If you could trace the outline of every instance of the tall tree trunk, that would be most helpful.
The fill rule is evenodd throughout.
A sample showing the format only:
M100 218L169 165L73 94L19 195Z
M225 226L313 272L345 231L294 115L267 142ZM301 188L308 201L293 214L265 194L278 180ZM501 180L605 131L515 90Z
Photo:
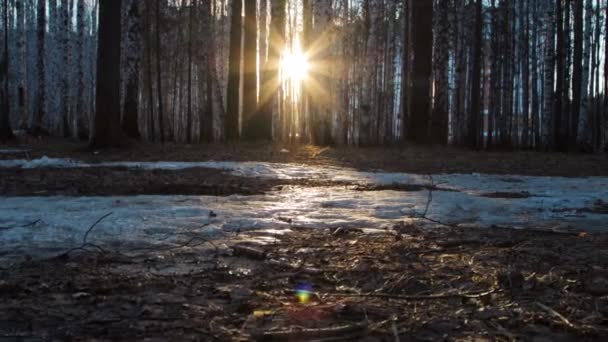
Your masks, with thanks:
M469 115L468 136L468 143L471 148L480 148L479 129L482 116L481 109L481 83L482 61L483 8L482 1L480 0L476 0L475 7L475 29L473 45L472 77L471 106L471 110Z
M30 133L34 135L39 135L43 133L42 121L46 113L47 102L46 83L46 64L47 66L46 57L46 1L38 1L37 20L37 28L38 50L37 60L38 80L38 99L34 119L30 127Z
M408 128L407 137L409 141L416 143L424 143L428 142L430 108L431 108L431 87L432 65L432 49L433 35L431 22L433 17L433 2L426 0L410 0L411 12L410 38L412 53L412 61L409 86L409 109L410 119L408 123Z
M573 62L572 97L572 114L569 127L570 133L570 143L573 147L578 141L578 128L582 99L582 92L583 54L583 0L573 0L574 12L574 39Z
M70 74L71 70L70 65L70 55L71 49L70 45L71 21L71 10L70 6L71 1L67 0L61 0L61 5L60 9L61 21L60 28L62 50L61 53L63 67L61 78L61 100L60 113L62 116L62 132L64 137L68 137L71 136L71 124L70 101Z
M101 147L118 146L121 142L120 115L120 74L121 8L121 0L100 0L99 19L98 55L97 68L96 106L95 125L91 141L91 147Z
M157 86L158 108L158 115L160 142L164 144L165 138L164 115L164 108L162 80L162 71L161 67L162 63L161 56L162 56L161 51L162 50L161 43L161 29L160 25L161 23L160 18L161 14L160 12L161 0L156 0L156 15L155 13L156 21L156 60Z
M140 134L138 122L139 104L139 86L141 50L141 30L139 6L139 0L131 0L127 15L127 27L125 40L126 40L127 51L125 51L127 68L125 96L123 110L122 129L126 136L135 139L140 139Z
M17 90L19 109L19 129L26 129L29 116L28 76L28 64L27 42L26 38L27 34L26 23L26 3L23 1L15 1L17 25L17 41L18 65L18 86Z
M331 2L322 0L315 0L313 8L313 16L314 20L313 33L316 47L313 53L313 71L315 80L320 86L318 90L312 95L314 99L312 103L312 133L313 143L320 145L325 145L331 143L331 100L332 102L330 73L331 37L330 27L332 12Z
M541 145L545 149L551 148L553 133L552 135L553 120L554 120L553 116L555 109L555 94L554 90L555 72L555 10L553 6L548 6L546 12L545 35L544 78L544 106L542 122L542 141Z
M302 36L302 45L303 51L310 56L312 45L312 27L313 21L312 4L312 0L302 0L302 7L303 5L302 14L303 25ZM310 111L310 105L311 101L310 97L311 89L309 89L309 82L303 82L302 87L303 117L302 124L302 129L304 140L303 142L309 142L311 138L310 133L311 124Z
M152 31L153 27L152 22L152 5L151 1L144 1L143 3L146 9L146 14L144 17L143 28L146 59L146 73L144 78L144 82L147 88L147 95L148 99L147 103L149 112L148 127L148 139L151 141L155 141L155 136L156 132L155 127L154 111L155 103L154 98L152 65L153 61L152 56Z
M75 99L76 103L76 134L80 140L87 140L89 135L89 119L88 112L85 105L85 91L86 87L85 74L85 27L85 0L77 0L77 16L76 23L78 38L76 62L77 70L77 98Z
M4 0L3 8L4 34L4 39L3 54L0 63L0 78L2 82L2 89L0 95L0 104L1 108L0 119L0 142L8 141L14 137L11 127L10 120L9 87L9 77L8 73L9 67L9 26L8 22L9 18L9 4L8 0Z
M242 48L241 50L242 40L242 8L243 0L232 0L232 6L230 40L229 65L229 73L227 95L227 114L225 126L226 128L226 138L229 140L235 140L239 138L240 94L241 66Z
M589 104L590 98L589 93L590 69L590 58L592 30L592 11L593 7L592 0L586 0L585 13L585 23L583 43L584 47L582 57L583 61L582 70L581 91L580 114L578 123L577 144L580 150L589 151L592 148L590 138L590 121Z
M261 89L260 96L260 109L254 117L249 121L248 128L248 138L271 140L272 138L272 125L273 111L277 104L278 98L277 94L280 86L279 73L281 54L285 45L285 32L286 0L276 0L271 2L271 18L269 32L268 60L266 64L263 68Z
M566 56L565 51L563 0L555 0L555 9L557 20L557 28L556 65L557 78L556 79L555 102L554 118L553 133L554 131L553 143L557 150L562 151L565 149L565 136L563 130L563 103L565 99L564 95L565 71Z
M435 38L436 46L435 50L436 56L436 73L435 78L436 82L435 93L435 102L433 111L432 126L431 132L433 138L433 142L447 145L448 141L449 103L449 55L450 51L449 40L450 23L449 18L449 0L439 0L436 15L437 35Z
M245 10L244 25L243 79L243 121L245 124L245 137L255 139L259 129L256 125L257 99L257 10L256 1L249 0L245 0L244 6Z
M197 7L197 0L194 0L194 4L190 3L189 6L188 41L188 76L187 97L188 95L187 104L187 110L186 139L188 143L191 143L192 137L191 138L192 132L192 66L193 44L193 29L194 13Z
M523 94L522 99L522 114L523 118L522 127L523 125L522 134L521 145L525 148L529 147L530 143L529 139L530 125L529 121L530 113L530 64L529 60L530 48L529 44L530 39L529 9L529 3L524 2L523 9L524 12L523 17L524 23L521 37L522 53L521 64L522 62L522 90Z
M606 61L608 54L608 4L606 4L604 19L605 28L604 45L604 87L603 92L604 96L603 103L603 117L604 125L608 126L608 64ZM604 148L608 150L608 143L607 145L608 135L608 127L603 127L605 128L603 133L604 137Z

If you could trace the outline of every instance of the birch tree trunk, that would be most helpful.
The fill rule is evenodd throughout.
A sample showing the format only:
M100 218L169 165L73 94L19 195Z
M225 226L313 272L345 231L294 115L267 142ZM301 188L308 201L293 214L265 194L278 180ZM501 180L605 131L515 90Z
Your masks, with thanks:
M580 114L581 114L583 82L583 9L583 0L573 0L574 24L574 43L573 56L572 103L572 114L569 127L570 135L570 142L571 146L575 146L578 141L578 131Z
M251 127L250 138L270 140L273 136L273 113L278 106L280 100L278 94L281 85L280 78L280 71L281 55L285 47L286 0L276 0L271 2L271 18L269 30L268 60L263 69L261 76L262 81L261 85L259 110L256 115L250 123ZM275 136L280 137L279 132L275 132Z

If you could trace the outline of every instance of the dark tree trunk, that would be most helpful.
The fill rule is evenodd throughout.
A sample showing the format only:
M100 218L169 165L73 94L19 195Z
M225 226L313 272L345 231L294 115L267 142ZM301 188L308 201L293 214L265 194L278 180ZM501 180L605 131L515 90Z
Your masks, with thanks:
M34 135L38 135L43 133L42 122L46 112L46 103L47 99L46 88L46 29L47 22L46 17L46 1L39 1L37 16L37 25L38 51L37 58L38 80L38 99L35 111L34 119L30 128L30 133Z
M227 113L225 127L226 125L226 138L229 140L235 140L239 138L240 87L241 71L241 57L242 51L241 47L242 35L242 0L232 0L231 28L230 37L229 74L227 90Z
M426 0L410 0L411 12L411 24L409 29L412 57L411 71L409 85L409 118L407 134L407 139L412 142L417 143L427 143L429 134L429 122L431 103L432 50L433 34L431 22L433 17L433 2Z
M120 76L121 4L122 0L100 0L99 17L98 57L97 66L96 108L95 119L95 126L91 140L91 147L101 147L118 146L121 142L120 115Z
M447 145L449 132L448 128L449 116L449 57L450 50L449 41L449 32L450 28L449 21L449 0L440 0L438 3L439 8L435 11L436 15L437 34L436 41L436 55L435 59L436 63L435 92L435 102L433 110L432 127L431 131L433 142L438 143L443 145Z
M187 143L191 143L192 137L192 66L193 44L193 23L194 13L197 7L197 0L194 0L194 4L190 4L189 11L189 24L188 41L188 81L187 94L188 98L187 103L187 112L186 137Z
M482 60L482 44L483 22L483 8L481 0L477 0L475 6L475 33L473 45L472 83L471 98L471 110L469 116L468 139L468 145L472 148L480 148L479 128L482 115L481 110L481 82Z
M9 4L8 0L4 0L4 51L0 65L0 72L2 83L3 81L0 99L1 103L0 124L0 142L4 142L14 138L10 123L10 108L8 95L9 93L9 82L8 78L9 62L9 54L8 52L9 46L8 42L9 38L9 27L8 22L9 16L8 11Z
M529 54L530 49L529 44L530 29L529 26L529 4L525 3L523 7L524 13L520 14L524 19L524 26L522 32L522 89L523 93L522 100L522 105L523 109L522 113L523 119L522 126L522 134L521 145L525 148L529 147L530 126L529 128L530 104L530 77Z
M161 29L160 24L160 10L161 0L157 0L156 3L156 59L157 85L158 107L158 114L160 142L164 143L165 139L164 118L164 107L162 82L161 55L162 57L161 51L162 49L161 44L160 33Z
M565 135L563 131L564 127L563 122L563 113L562 113L564 97L565 71L565 53L563 7L562 0L555 0L556 4L555 8L557 21L557 36L556 59L556 67L557 73L556 84L554 116L554 125L553 129L554 133L553 143L557 150L563 151L565 148Z
M257 120L256 116L257 110L257 28L256 1L246 1L245 2L244 32L243 73L243 118L245 134L246 138L256 138L259 132L260 127L256 127Z
M139 43L141 26L140 25L139 0L133 0L128 11L128 17L129 29L127 33L131 42L131 48L135 48L139 51L129 52L130 60L128 62L130 68L126 86L123 113L122 127L123 131L128 138L139 139L140 135L138 124L139 100L139 81L140 59ZM136 45L134 41L138 42Z
M145 82L147 87L147 91L149 111L148 134L149 141L155 141L155 135L154 104L155 104L154 97L153 87L152 56L152 5L150 1L145 2L146 12L144 26L146 54L146 75Z

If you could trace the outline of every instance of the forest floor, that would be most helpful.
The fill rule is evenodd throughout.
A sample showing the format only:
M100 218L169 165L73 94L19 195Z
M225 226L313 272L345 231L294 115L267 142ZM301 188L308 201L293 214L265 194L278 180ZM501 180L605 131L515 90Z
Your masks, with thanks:
M477 173L575 177L594 176L608 176L608 154L572 154L548 152L508 151L480 152L457 148L437 146L406 146L361 148L349 147L321 147L309 145L271 144L250 143L189 145L177 144L132 144L126 148L97 151L91 151L86 143L54 138L40 139L21 137L21 141L7 145L0 145L0 149L15 149L26 152L0 153L0 160L19 158L33 159L45 156L57 158L72 158L93 163L103 161L205 161L209 160L222 161L252 161L282 163L297 163L320 166L329 166L350 167L366 171L382 170L392 172L405 172L421 174L450 173Z
M0 336L4 340L142 340L302 341L495 340L567 341L604 340L608 333L608 235L573 235L506 229L458 229L424 230L412 225L400 225L381 233L367 234L360 230L324 230L294 229L287 233L256 231L225 236L217 241L199 237L185 238L182 247L165 250L127 250L120 253L101 250L60 254L54 258L26 262L0 271Z
M173 340L292 341L519 340L552 341L605 340L608 335L608 234L602 231L535 229L533 221L527 230L493 226L481 228L473 221L459 225L431 221L457 192L429 184L392 184L359 183L315 176L287 178L248 177L204 167L173 170L120 167L78 168L4 168L0 172L0 250L0 340ZM369 171L381 170L419 174L499 174L505 185L522 191L486 193L471 199L496 203L500 211L537 195L540 204L549 202L551 193L527 193L526 187L544 192L544 182L528 180L524 182L509 175L581 177L608 176L607 155L578 155L526 152L478 152L430 147L384 148L321 148L303 145L260 145L256 144L181 146L136 145L124 150L89 151L84 144L45 138L0 147L0 160L50 158L69 158L90 163L113 161L253 161L342 168ZM252 229L225 229L212 236L193 226L171 232L173 225L164 227L173 240L160 240L158 244L134 244L126 238L121 244L107 244L102 231L157 220L159 225L168 225L165 217L134 211L133 195L158 195L175 199L169 219L177 221L186 209L200 224L236 220L235 215L249 215L248 206L274 207L244 224L268 223ZM579 191L585 202L599 205L573 210L574 221L592 211L596 222L608 221L608 198L597 201L604 191L591 192L575 179L564 192ZM370 208L391 203L404 196L420 203L408 214L359 208L355 199L370 198ZM83 209L66 203L80 197L103 201L96 196L111 198L109 207ZM41 256L17 245L31 242L37 244L61 241L50 255ZM376 221L321 225L318 221L358 215L375 215ZM314 216L295 205L325 192L332 196L345 195L332 201L300 203L302 207L317 206ZM21 219L40 219L23 225L5 219L20 205L20 197L33 208L19 208ZM196 202L200 213L186 206L196 196L206 197L210 202ZM293 197L292 209L272 206ZM43 208L52 201L60 204L56 213ZM76 236L64 241L56 236L62 232ZM5 262L19 253L24 261ZM147 218L127 221L128 217L146 214ZM66 228L66 216L77 229ZM305 229L298 224L300 219L310 223ZM135 201L156 203L144 196ZM114 216L98 215L112 209ZM462 193L473 191L463 184ZM372 197L379 192L389 197ZM299 190L313 194L299 196Z

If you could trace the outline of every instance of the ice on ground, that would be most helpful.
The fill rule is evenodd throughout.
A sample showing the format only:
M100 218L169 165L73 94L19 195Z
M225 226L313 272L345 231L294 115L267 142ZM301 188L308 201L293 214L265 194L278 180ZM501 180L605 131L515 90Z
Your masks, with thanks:
M112 213L89 234L88 241L107 249L116 249L174 245L188 240L193 232L208 235L212 235L256 229L279 229L293 226L316 228L331 227L386 228L403 221L407 222L421 216L425 210L429 192L369 191L356 191L338 187L309 188L287 187L282 190L264 195L219 197L207 196L131 196L107 197L0 197L0 227L15 227L0 231L0 259L27 254L48 256L66 249L79 246L86 231L97 219L108 213ZM607 215L588 213L582 214L573 209L589 205L599 196L598 192L558 198L538 197L507 199L481 197L464 192L434 191L427 215L431 219L453 224L468 224L479 226L503 225L518 228L548 228L565 225L587 231L605 231ZM20 227L38 219L42 220L33 226ZM216 215L209 215L212 210Z
M219 197L207 196L42 197L0 197L0 227L15 227L10 229L0 229L0 256L50 253L80 245L85 232L96 219L110 212L114 213L100 223L89 236L88 241L109 248L174 244L184 240L187 233L217 234L237 231L295 226L316 228L345 226L374 229L386 227L421 216L425 211L429 195L428 190L412 191L358 191L343 187L286 187L264 195ZM608 177L569 178L504 175L461 174L418 175L405 173L363 172L347 168L253 162L113 162L98 164L88 164L72 160L45 158L30 161L18 160L0 161L0 167L42 168L47 167L104 167L114 166L151 169L166 169L175 170L197 167L217 168L241 176L291 179L296 178L319 179L381 185L390 184L436 185L426 216L434 220L452 224L469 224L486 227L498 225L519 228L531 228L565 226L587 231L606 231L608 227L608 215L586 212L578 209L592 207L597 200L608 201ZM39 219L40 223L30 227L19 227ZM524 192L525 196L507 197ZM217 216L209 215L212 210Z

